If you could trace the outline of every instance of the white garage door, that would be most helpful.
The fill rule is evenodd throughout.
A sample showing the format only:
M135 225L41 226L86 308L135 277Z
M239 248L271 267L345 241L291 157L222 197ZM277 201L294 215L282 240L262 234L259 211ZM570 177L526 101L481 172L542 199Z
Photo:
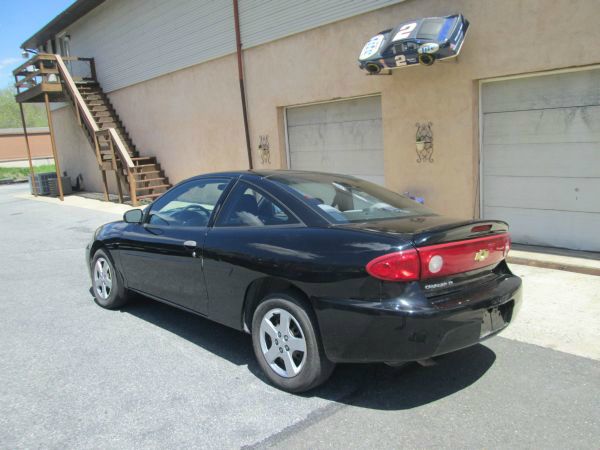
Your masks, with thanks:
M485 83L482 87L483 139L482 166L482 210L484 218L499 218L509 221L514 242L592 251L600 251L600 70L590 70Z
M286 109L290 169L303 170L313 170L353 175L384 185L383 143L381 113L381 100L379 96L368 97L290 108Z

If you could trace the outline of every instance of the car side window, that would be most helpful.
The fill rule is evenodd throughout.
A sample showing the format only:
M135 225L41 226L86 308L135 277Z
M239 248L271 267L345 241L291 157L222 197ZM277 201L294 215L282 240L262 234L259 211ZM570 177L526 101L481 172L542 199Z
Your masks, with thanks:
M262 227L267 226L297 224L300 222L279 203L256 189L240 181L233 190L227 200L222 212L217 220L216 226L235 226L239 227L246 226Z
M224 179L216 180L196 180L183 184L165 195L152 205L147 222L153 225L161 226L206 227L213 211L229 181Z

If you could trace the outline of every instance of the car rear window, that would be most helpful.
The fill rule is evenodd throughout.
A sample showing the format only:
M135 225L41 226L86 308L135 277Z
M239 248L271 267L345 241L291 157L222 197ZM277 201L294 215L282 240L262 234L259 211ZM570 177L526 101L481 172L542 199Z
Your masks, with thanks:
M305 203L325 217L333 223L345 223L430 215L434 214L431 210L409 198L367 181L348 176L313 173L291 173L284 175L271 175L269 179L302 198Z

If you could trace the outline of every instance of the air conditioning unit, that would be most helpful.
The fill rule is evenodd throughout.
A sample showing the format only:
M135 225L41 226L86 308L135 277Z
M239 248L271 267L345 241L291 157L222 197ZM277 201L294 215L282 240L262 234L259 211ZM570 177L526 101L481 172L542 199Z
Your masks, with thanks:
M37 190L37 195L49 195L50 193L49 181L57 178L56 172L47 172L45 173L41 173L35 174L35 182ZM31 193L34 194L33 189L33 184L31 178L31 174L29 178Z
M49 192L49 196L59 197L58 181L58 177L53 179L48 180ZM60 179L62 183L63 193L64 195L68 195L72 193L72 189L71 180L69 176L65 176Z

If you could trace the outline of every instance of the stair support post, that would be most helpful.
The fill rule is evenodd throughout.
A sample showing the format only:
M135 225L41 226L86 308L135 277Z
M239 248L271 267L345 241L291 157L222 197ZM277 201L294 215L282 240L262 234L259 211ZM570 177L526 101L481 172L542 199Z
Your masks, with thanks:
M134 207L138 206L137 194L136 189L136 184L135 175L133 169L129 169L128 172L128 177L130 193L131 202Z
M108 189L108 186L106 172L102 166L101 169L102 181L103 185L105 201L109 202L110 200Z
M33 165L29 139L26 125L26 121L25 117L22 103L19 103L20 112L22 124L26 146L27 154L32 186L32 191L34 196L38 196L38 192Z
M75 110L77 118L78 123L81 127L82 125L82 123L80 111L78 106L73 102L73 103Z
M50 133L51 143L52 150L55 163L55 167L57 178L57 182L59 193L59 197L61 201L64 201L64 196L62 182L62 175L59 161L57 153L56 146L53 124L50 108L49 101L49 97L47 92L45 92L44 95L45 106L47 115L49 129Z
M101 155L99 146L98 137L95 132L93 137L94 141L94 144L98 165L101 172L102 181L104 193L104 197L107 202L110 200L109 196L107 180L105 169L104 169Z
M111 152L112 164L113 169L115 173L115 177L118 191L119 201L121 203L123 203L123 196L121 184L120 180L118 164L115 151L114 146L112 139L109 139L109 147Z

